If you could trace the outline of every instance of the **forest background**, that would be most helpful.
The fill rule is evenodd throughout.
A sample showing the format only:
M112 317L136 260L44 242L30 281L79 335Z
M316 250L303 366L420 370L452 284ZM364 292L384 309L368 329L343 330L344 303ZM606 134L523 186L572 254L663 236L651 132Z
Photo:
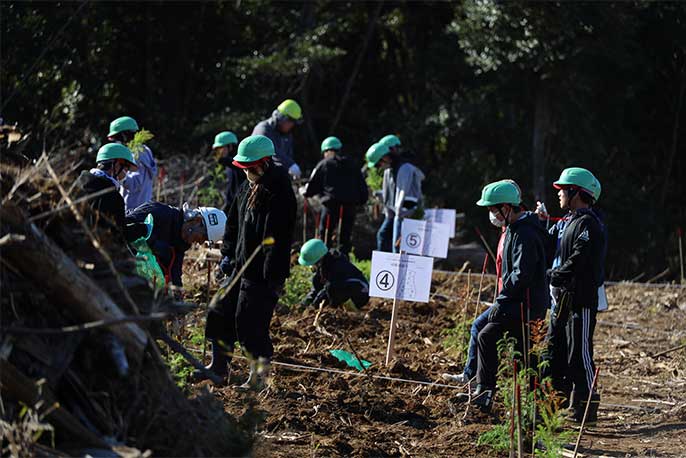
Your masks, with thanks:
M293 98L302 104L306 122L295 131L295 154L300 166L310 171L320 158L319 143L331 133L341 138L348 153L361 159L368 146L387 133L397 133L426 174L425 191L429 204L466 212L466 227L488 227L487 215L474 204L484 183L508 177L518 180L530 208L541 198L553 214L560 214L552 181L567 166L585 166L597 175L604 189L598 206L606 213L610 236L607 272L610 279L647 279L669 267L668 280L679 279L677 232L686 222L684 131L684 93L686 89L686 2L505 2L486 0L451 2L280 2L235 0L220 2L149 1L145 2L0 2L0 117L31 133L29 154L88 146L93 155L105 138L109 121L118 116L128 114L156 136L150 143L157 157L205 155L210 162L209 146L215 133L229 129L244 137L285 98ZM477 238L473 231L466 231L466 241Z

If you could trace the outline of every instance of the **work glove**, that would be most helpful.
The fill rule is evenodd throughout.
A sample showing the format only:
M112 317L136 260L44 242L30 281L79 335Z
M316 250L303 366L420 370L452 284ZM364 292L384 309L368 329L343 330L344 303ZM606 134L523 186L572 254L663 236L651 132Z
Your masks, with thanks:
M304 197L306 193L307 190L307 186L300 186L298 189L299 194Z
M563 291L562 288L558 287L550 286L550 289L551 297L556 305L557 304L559 303L562 296Z
M301 178L301 171L299 166L295 163L294 163L288 168L288 173L292 176L294 180L297 180Z
M169 291L174 300L179 301L183 301L183 300L185 296L185 290L183 287L171 284L169 286Z
M225 272L222 269L220 265L217 265L215 269L214 276L216 281L219 282L226 276Z
M233 272L234 268L233 264L228 256L224 256L220 262L218 266L221 271L225 275L229 275Z

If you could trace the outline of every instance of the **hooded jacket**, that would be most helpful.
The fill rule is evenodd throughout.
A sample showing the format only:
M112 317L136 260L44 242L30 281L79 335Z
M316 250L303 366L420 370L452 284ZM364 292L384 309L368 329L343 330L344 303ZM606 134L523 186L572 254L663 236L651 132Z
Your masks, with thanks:
M109 179L105 177L95 175L88 171L83 171L77 179L76 184L79 196L84 196L108 189L110 191L99 196L89 200L88 204L92 211L89 217L90 226L103 228L111 230L123 235L124 239L130 243L145 234L145 227L140 225L130 226L126 226L125 215L124 200L118 192L113 182Z
M275 109L271 117L260 122L253 129L252 135L262 135L268 137L273 142L275 150L274 162L282 166L287 170L295 163L293 149L293 137L292 133L284 134L278 130L278 122L283 116Z
M123 181L120 191L125 203L125 209L127 212L132 210L144 203L152 200L154 182L157 175L157 165L150 149L145 144L136 161L139 168L135 171L128 171Z
M603 279L603 252L605 244L605 238L602 227L597 215L590 209L580 209L571 213L563 232L559 247L560 265L550 271L550 282L552 286L574 293L572 308L577 311L583 308L597 309L598 297L598 290Z
M153 215L153 230L147 242L153 252L157 258L165 274L175 286L182 287L182 269L185 253L190 247L181 236L182 228L184 221L184 213L180 208L153 201L142 204L127 215L126 220L131 223L142 223L149 213Z
M425 177L424 173L420 169L408 162L404 162L400 159L395 159L392 166L384 172L382 191L382 199L384 204L386 217L391 218L398 212L400 217L404 217L413 213L417 207L421 205L423 199L422 192L422 182Z
M313 171L305 191L305 197L310 197L321 194L321 203L329 206L346 205L364 205L368 198L368 188L358 165L346 156L338 155L332 158L321 160Z
M275 244L263 246L243 275L244 279L255 282L268 283L275 286L282 284L290 274L290 252L295 225L296 211L296 200L287 171L282 167L270 162L258 184L262 188L260 197L254 209L247 208L253 184L246 180L241 186L231 205L229 212L221 251L223 256L227 257L234 269L240 269L256 249L269 237L274 237Z
M540 319L544 317L549 305L549 293L546 280L546 270L548 263L548 251L545 246L549 239L546 231L541 225L536 214L527 211L520 219L508 225L505 234L502 257L502 286L496 299L499 320L520 320L521 316L520 304L524 304L525 318L528 306L531 319Z

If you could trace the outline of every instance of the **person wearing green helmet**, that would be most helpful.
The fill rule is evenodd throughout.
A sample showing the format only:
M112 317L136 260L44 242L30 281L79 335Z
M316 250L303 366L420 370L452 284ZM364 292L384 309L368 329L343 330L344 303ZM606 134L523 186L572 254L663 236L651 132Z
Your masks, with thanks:
M253 129L252 135L262 135L267 137L273 142L275 150L274 162L277 164L286 168L293 179L297 180L301 178L301 170L294 158L293 141L292 129L303 121L302 109L298 103L290 98L282 102L273 112L271 117L259 122Z
M137 156L136 159L137 169L128 171L125 177L121 182L120 192L125 201L125 208L127 212L131 211L140 205L144 203L152 200L154 182L157 176L157 166L151 150L147 145L142 145L136 152ZM111 121L108 136L108 141L126 145L132 141L136 133L139 129L137 122L132 118L128 116L123 116Z
M261 135L252 135L242 140L232 163L245 172L247 179L240 188L230 207L221 250L223 257L220 266L231 282L242 269L242 275L235 286L208 314L206 325L206 335L212 344L212 363L207 368L223 378L228 372L229 355L237 341L250 357L250 375L243 388L258 388L265 384L269 371L269 362L273 354L273 347L269 333L269 325L279 296L290 273L290 251L295 227L296 201L287 171L273 163L274 145L270 139Z
M397 148L400 140L396 143L391 136L387 136L385 141L374 144L368 150L366 154L367 164L369 168L375 167L384 171L382 190L382 197L385 218L377 233L377 251L397 252L399 248L400 231L403 218L412 216L422 204L422 182L425 176L422 171L403 157ZM395 143L395 147L388 146Z
M578 167L564 169L558 180L552 184L558 191L560 208L569 211L560 232L557 259L549 273L552 299L554 303L554 312L548 336L548 356L551 360L553 381L562 388L570 400L569 412L571 420L581 422L590 393L591 404L588 408L587 421L596 422L600 395L592 387L595 370L593 355L593 337L598 309L599 289L604 281L604 259L607 244L604 226L593 206L600 195L600 182L589 170ZM566 342L562 344L561 330L564 326ZM559 353L566 344L566 356ZM566 357L566 364L561 359Z
M476 375L477 389L470 400L483 411L490 411L495 393L498 367L498 342L507 333L519 340L518 348L526 348L522 334L523 318L527 321L544 318L549 304L549 298L545 275L548 261L547 236L545 229L541 226L536 215L523 209L519 187L512 180L502 180L488 184L483 188L481 197L476 204L489 210L489 220L505 227L505 237L503 242L501 267L502 285L493 304L488 311L488 321L478 333L477 339L477 368Z
M311 239L302 246L298 260L299 264L305 266L310 266L314 271L311 290L301 302L303 306L318 306L323 301L329 305L338 306L350 299L358 309L363 307L369 302L369 284L363 273L350 262L348 258L337 250L327 248L323 241L319 239Z
M321 151L324 157L317 165L313 171L307 184L302 192L305 199L318 196L322 205L319 221L321 234L326 234L325 244L332 248L334 237L339 250L344 254L348 254L352 248L351 238L358 207L364 205L368 198L368 189L358 164L352 159L343 153L342 142L336 137L328 137L322 142ZM340 227L340 235L336 230ZM329 230L325 230L328 224Z
M117 143L108 143L99 149L96 158L96 167L81 173L76 182L79 195L83 196L101 193L87 202L92 211L88 218L92 225L107 229L122 234L127 241L134 241L146 232L144 227L139 225L127 226L125 220L125 205L124 200L118 192L121 187L121 182L129 170L136 170L137 165L130 150L124 145Z
M237 137L232 131L224 131L216 134L212 147L214 156L218 163L225 167L225 173L227 184L227 190L225 196L225 203L221 210L228 212L233 199L237 193L240 186L245 180L245 174L237 167L232 163L238 143Z

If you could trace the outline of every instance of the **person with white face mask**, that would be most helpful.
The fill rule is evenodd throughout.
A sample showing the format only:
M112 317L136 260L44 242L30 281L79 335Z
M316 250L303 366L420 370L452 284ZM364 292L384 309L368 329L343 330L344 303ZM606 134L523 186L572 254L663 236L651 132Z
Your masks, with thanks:
M549 299L545 276L547 264L547 254L546 247L547 233L540 224L536 215L523 209L520 190L511 180L503 180L486 185L477 206L486 207L493 216L491 219L499 225L504 222L505 230L502 251L502 283L494 304L488 309L488 321L477 335L477 369L476 374L477 388L470 401L484 411L490 411L495 391L498 362L497 342L507 333L518 340L518 350L529 346L523 345L522 326L522 316L526 321L543 318L548 307Z
M463 384L475 381L477 366L477 340L479 332L488 324L488 317L490 310L486 309L473 321L470 331L470 339L468 351L468 358L463 371L461 374L452 374L446 373L442 377L446 380ZM502 289L502 255L506 232L505 227L505 220L498 219L497 214L489 211L489 220L492 225L501 229L501 234L497 246L495 265L496 269L497 293ZM517 184L512 180L503 180L510 182L516 188L519 200L521 201L521 192Z
M273 348L269 333L269 325L279 296L290 273L290 250L295 226L296 212L296 200L287 170L273 162L274 146L270 139L261 135L251 135L240 142L233 164L245 173L247 180L241 185L229 211L221 251L224 256L220 266L231 282L244 267L242 276L219 304L209 312L206 325L206 336L212 344L212 362L208 368L220 377L227 377L231 354L237 341L250 359L250 376L242 387L257 389L266 385L269 372L269 363L273 354ZM273 237L273 244L265 243ZM201 378L201 374L195 373L196 379Z
M104 193L89 200L88 204L93 211L87 216L92 226L97 228L108 229L118 234L122 234L127 241L131 242L144 235L147 230L144 225L127 225L125 221L125 206L124 199L118 192L121 187L121 181L125 178L128 171L137 169L137 165L131 151L124 145L117 143L108 143L99 149L96 158L96 167L88 171L83 171L77 180L76 185L80 197L100 192Z

